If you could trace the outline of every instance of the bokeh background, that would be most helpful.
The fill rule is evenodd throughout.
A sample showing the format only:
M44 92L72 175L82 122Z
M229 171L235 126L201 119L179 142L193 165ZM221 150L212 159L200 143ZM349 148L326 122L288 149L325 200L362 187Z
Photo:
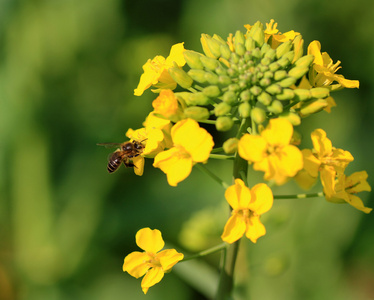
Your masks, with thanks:
M360 80L360 89L344 90L333 95L338 105L330 115L324 112L305 120L299 129L306 138L305 146L311 146L309 135L314 128L324 128L335 146L350 151L355 158L347 173L366 169L369 174L369 183L374 186L373 134L374 50L374 2L367 0L348 1L298 0L218 0L140 0L136 1L116 0L0 0L0 296L0 300L123 299L210 299L215 292L218 262L218 254L179 265L145 296L141 292L140 281L122 272L123 257L136 250L135 233L139 228L148 227L160 229L166 241L181 251L193 253L219 242L219 236L227 216L227 207L222 208L223 192L215 182L196 170L176 188L168 186L165 175L147 161L144 177L136 177L130 169L122 168L110 176L106 170L107 157L111 150L96 146L100 142L123 142L128 128L139 128L149 112L155 95L148 91L141 97L135 97L133 93L146 60L159 54L167 56L172 44L184 41L186 48L201 51L200 33L218 34L223 37L259 20L264 23L274 18L282 32L293 29L303 34L306 44L317 38L322 44L322 50L328 52L334 61L341 60L343 68L339 71L347 78ZM322 199L304 200L278 200L271 211L262 218L268 233L254 245L243 239L237 270L237 299L300 299L359 300L374 299L374 215L367 215L347 205L334 205ZM226 162L211 162L208 167L230 183L231 164ZM300 191L291 183L274 192L287 194ZM374 197L368 193L361 194L368 207L374 207Z

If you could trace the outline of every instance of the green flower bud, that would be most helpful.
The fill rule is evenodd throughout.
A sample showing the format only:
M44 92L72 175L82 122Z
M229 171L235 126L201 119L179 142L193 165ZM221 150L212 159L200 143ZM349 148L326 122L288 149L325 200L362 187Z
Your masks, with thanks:
M290 51L286 53L281 57L286 59L290 62L293 61L294 55L295 55L294 51Z
M196 105L200 105L202 106L210 104L210 99L205 94L201 92L196 92L198 93L189 93L189 95L185 98L187 105L191 106Z
M201 37L201 42L205 55L212 58L216 58L220 57L221 53L220 52L220 47L221 43L216 39L214 39L208 35L206 34L202 34Z
M255 123L260 124L264 122L266 118L266 114L264 110L260 108L256 107L254 107L251 112L251 116L253 120Z
M232 85L231 83L228 87L229 90L232 91L236 92L236 91L240 90L240 88L238 84L234 83Z
M225 68L221 65L220 64L218 68L216 68L215 73L219 75L227 75L227 69Z
M198 69L202 70L204 66L203 65L200 60L201 59L199 58L204 56L200 53L190 50L185 50L183 53L186 62L191 69Z
M265 41L265 37L263 28L263 24L257 21L251 29L249 34L253 39L256 43L256 45L260 47L264 44Z
M212 38L218 41L219 42L221 43L219 44L226 44L226 41L220 36L216 34L215 35L214 33Z
M239 140L236 138L230 138L224 142L223 145L223 149L226 154L231 154L236 153Z
M203 107L196 106L192 106L185 109L184 108L184 113L187 118L190 118L198 121L201 120L207 120L210 116L208 109L207 109Z
M241 92L240 95L241 101L249 101L251 98L251 92L250 94L249 90L245 90Z
M272 95L280 94L282 91L282 87L281 89L280 85L275 83L276 84L273 84L269 86L265 89L266 92Z
M243 56L246 51L245 46L243 44L239 43L235 43L235 51L238 55Z
M231 52L232 53L228 45L226 44L224 44L220 46L220 48L221 56L226 59L229 60L231 56Z
M237 53L231 52L230 59L231 63L234 64L238 64L240 59L240 58Z
M215 98L221 95L221 92L218 86L214 85L210 85L210 86L205 87L202 91L204 94L210 98Z
M238 111L241 117L244 118L248 118L250 115L251 111L251 107L249 103L247 102L243 102L239 105L238 110Z
M287 111L289 112L284 112L278 116L281 118L284 118L288 120L293 126L297 126L301 124L301 119L299 115L293 112L291 112Z
M205 77L206 71L197 69L191 69L186 73L195 81L201 83L206 83L206 79Z
M289 89L283 89L281 94L277 94L276 96L276 100L277 99L282 101L283 100L290 100L294 98L295 96L295 94L293 90Z
M284 70L279 70L275 72L274 75L274 79L275 81L279 81L283 79L287 76L287 72Z
M179 67L171 67L173 68L169 68L168 71L170 75L173 79L179 85L183 88L187 89L191 87L193 82L193 80L184 70Z
M245 44L245 39L246 41L244 34L239 30L237 30L235 34L235 43L239 43L243 45Z
M251 38L253 37L247 37L245 43L245 47L247 51L253 50L256 46L255 41Z
M295 67L293 68L288 72L289 76L294 77L296 79L298 79L305 75L309 70L309 68L305 67Z
M219 76L218 77L218 81L221 86L229 86L227 85L231 84L231 78L229 76L221 75Z
M261 56L264 56L265 55L267 51L271 50L271 46L267 43L265 43L261 46L260 53L261 51Z
M217 117L219 116L223 116L228 114L231 110L232 106L229 104L225 102L220 102L214 109L214 113Z
M266 106L270 105L270 103L271 103L273 99L272 96L265 92L262 92L257 98L258 101Z
M262 87L266 87L270 85L271 84L271 80L268 78L264 78L260 80L259 85Z
M203 55L200 59L204 67L209 70L212 71L219 67L219 63L216 59L204 56Z
M265 71L263 75L264 78L272 79L274 77L274 73L271 71Z
M217 118L216 123L216 129L219 131L227 131L231 129L234 123L234 122L231 117L225 116L221 116Z
M268 66L270 71L273 72L275 72L281 68L281 66L278 62L274 62L272 63Z
M303 50L304 40L303 40L301 35L297 35L292 42L292 43L294 47L295 56L294 57L293 62L297 61L297 60L303 56Z
M291 86L295 84L297 80L293 77L289 77L284 79L277 83L281 86L281 87L286 88Z
M310 99L311 97L311 95L310 90L306 89L296 89L294 90L295 98L296 100L301 101L305 101Z
M264 57L268 58L272 61L274 61L274 60L276 56L276 52L275 50L270 48L265 54Z
M278 100L273 100L273 101L270 106L267 107L268 111L273 113L275 114L279 114L283 112L283 107L282 103Z
M284 69L288 67L290 64L290 60L284 56L282 57L277 61L276 62L280 67L280 68Z
M237 102L238 98L235 92L231 91L226 91L223 95L222 100L223 98L223 101L229 104L233 104Z
M262 92L262 89L258 86L253 86L248 90L250 91L252 95L257 96Z
M294 62L295 66L300 67L304 67L309 68L311 64L314 60L314 56L312 55L306 55L300 58L296 61Z
M271 65L269 64L272 62L270 58L266 57L265 57L261 59L261 64L265 66Z
M207 82L212 85L218 85L219 83L219 76L218 76L215 74L211 72L206 72L205 74L205 78L206 82Z
M325 98L329 96L330 94L330 92L328 88L325 88L319 87L317 88L312 88L310 91L312 97L315 98Z
M292 46L292 45L291 41L286 41L279 45L276 49L276 55L277 59L281 58L284 55L291 50Z
M253 48L251 55L252 53L252 57L255 59L260 59L262 57L261 52L259 48L255 48L254 50Z
M301 115L305 117L311 114L316 113L328 106L328 104L326 100L324 99L317 99L315 100L311 100L307 102L304 103L300 110Z

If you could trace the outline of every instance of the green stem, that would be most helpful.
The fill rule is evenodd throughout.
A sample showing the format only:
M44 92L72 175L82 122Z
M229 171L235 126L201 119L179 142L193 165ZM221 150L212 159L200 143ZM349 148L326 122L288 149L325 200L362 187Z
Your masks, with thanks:
M212 172L208 169L202 164L197 163L195 166L197 168L201 171L209 176L214 180L220 184L224 189L228 189L226 188L230 186L229 185Z
M211 154L210 153L209 158L215 159L226 160L234 160L235 158L236 157L232 155L216 154Z
M283 195L274 195L274 199L300 199L309 198L324 197L324 193L323 192L320 192L316 193L305 194Z
M216 296L214 300L226 300L231 298L232 293L234 286L234 276L235 264L239 248L240 239L227 247L227 250L222 252L222 263L221 270L220 279ZM234 162L233 171L233 175L234 179L239 178L243 180L247 184L246 180L247 180L246 176L248 169L248 162L240 157L237 153ZM247 127L251 124L251 120L248 118L242 120L241 125L238 131L237 138L239 139L243 134L247 132Z
M224 152L223 147L216 147L218 148L213 148L211 152L212 153L216 153L223 152L223 150Z
M196 254L186 257L180 262L183 262L189 260L198 258L224 250L227 248L227 244L225 243L223 243L208 249L200 252Z

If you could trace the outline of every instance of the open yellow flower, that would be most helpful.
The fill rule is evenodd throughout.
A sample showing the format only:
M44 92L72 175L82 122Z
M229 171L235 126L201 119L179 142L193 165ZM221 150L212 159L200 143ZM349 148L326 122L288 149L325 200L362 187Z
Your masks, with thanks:
M341 67L339 67L341 62L337 61L334 65L332 60L326 52L321 53L321 46L320 42L315 40L309 44L308 49L308 54L312 54L315 58L312 66L313 68L309 74L309 81L313 87L325 87L331 85L335 80L341 86L347 88L359 88L359 80L351 80L345 79L343 75L335 74Z
M151 60L150 58L143 66L144 73L141 76L140 81L137 88L134 90L134 94L138 96L142 95L144 91L153 85L154 86L159 89L175 89L177 85L176 83L168 73L168 69L174 66L174 62L180 67L184 66L186 62L183 55L184 50L183 43L179 43L172 46L169 56L166 59L162 56L157 56Z
M357 209L362 211L365 213L370 213L372 210L372 208L365 207L362 201L358 196L354 195L362 191L371 191L371 188L367 181L368 174L365 170L360 172L356 172L347 177L345 174L339 174L337 181L335 185L335 193L330 197L326 197L327 201L338 203L348 203Z
M302 151L304 163L304 169L314 178L318 177L318 173L320 173L321 182L324 188L324 192L327 197L331 197L335 192L335 181L337 174L342 174L349 163L354 159L350 152L333 147L331 141L327 138L325 130L317 129L312 132L311 136L314 148L313 150L307 149L303 149Z
M162 90L159 95L152 103L152 105L154 109L154 113L162 115L162 116L171 121L176 122L183 118L183 112L181 108L179 106L178 100L174 94L172 90L168 89L164 90Z
M230 217L225 226L224 231L221 237L224 242L232 243L240 239L244 235L254 243L256 243L258 238L266 234L266 230L264 226L260 221L260 216L271 208L273 204L273 195L271 189L266 184L262 183L256 185L251 189L245 186L244 182L240 179L235 179L235 184L227 188L225 194L225 198L233 209Z
M168 183L172 186L176 186L180 182L187 178L191 172L194 163L202 162L206 162L214 145L213 138L205 129L201 128L195 120L189 119L185 119L175 124L171 130L171 135L173 142L173 146L171 149L158 153L155 158L153 166L162 170L167 176Z
M303 165L302 155L299 149L295 146L290 144L293 133L293 128L290 122L285 119L272 119L269 123L268 127L261 132L261 135L253 135L247 134L243 135L238 144L238 152L241 157L249 161L254 163L253 168L256 170L260 170L265 172L264 179L269 180L274 180L277 185L280 185L285 183L289 177L295 176L298 171L302 169Z
M184 255L182 253L178 253L175 249L169 249L160 251L164 246L164 242L160 231L156 229L152 230L149 228L143 228L138 231L136 235L136 243L144 252L135 251L126 256L124 260L123 269L124 272L128 272L133 277L137 278L144 276L141 283L141 287L145 295L149 288L161 281L165 273L171 270L172 267L178 262L183 259Z

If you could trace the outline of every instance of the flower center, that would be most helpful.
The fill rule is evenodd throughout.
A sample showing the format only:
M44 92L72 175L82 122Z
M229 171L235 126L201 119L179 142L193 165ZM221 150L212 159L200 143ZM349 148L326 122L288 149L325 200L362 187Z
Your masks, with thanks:
M154 267L152 268L158 267L162 268L159 258L155 255L157 254L150 253L147 253L150 258L150 259L144 262L151 268Z

